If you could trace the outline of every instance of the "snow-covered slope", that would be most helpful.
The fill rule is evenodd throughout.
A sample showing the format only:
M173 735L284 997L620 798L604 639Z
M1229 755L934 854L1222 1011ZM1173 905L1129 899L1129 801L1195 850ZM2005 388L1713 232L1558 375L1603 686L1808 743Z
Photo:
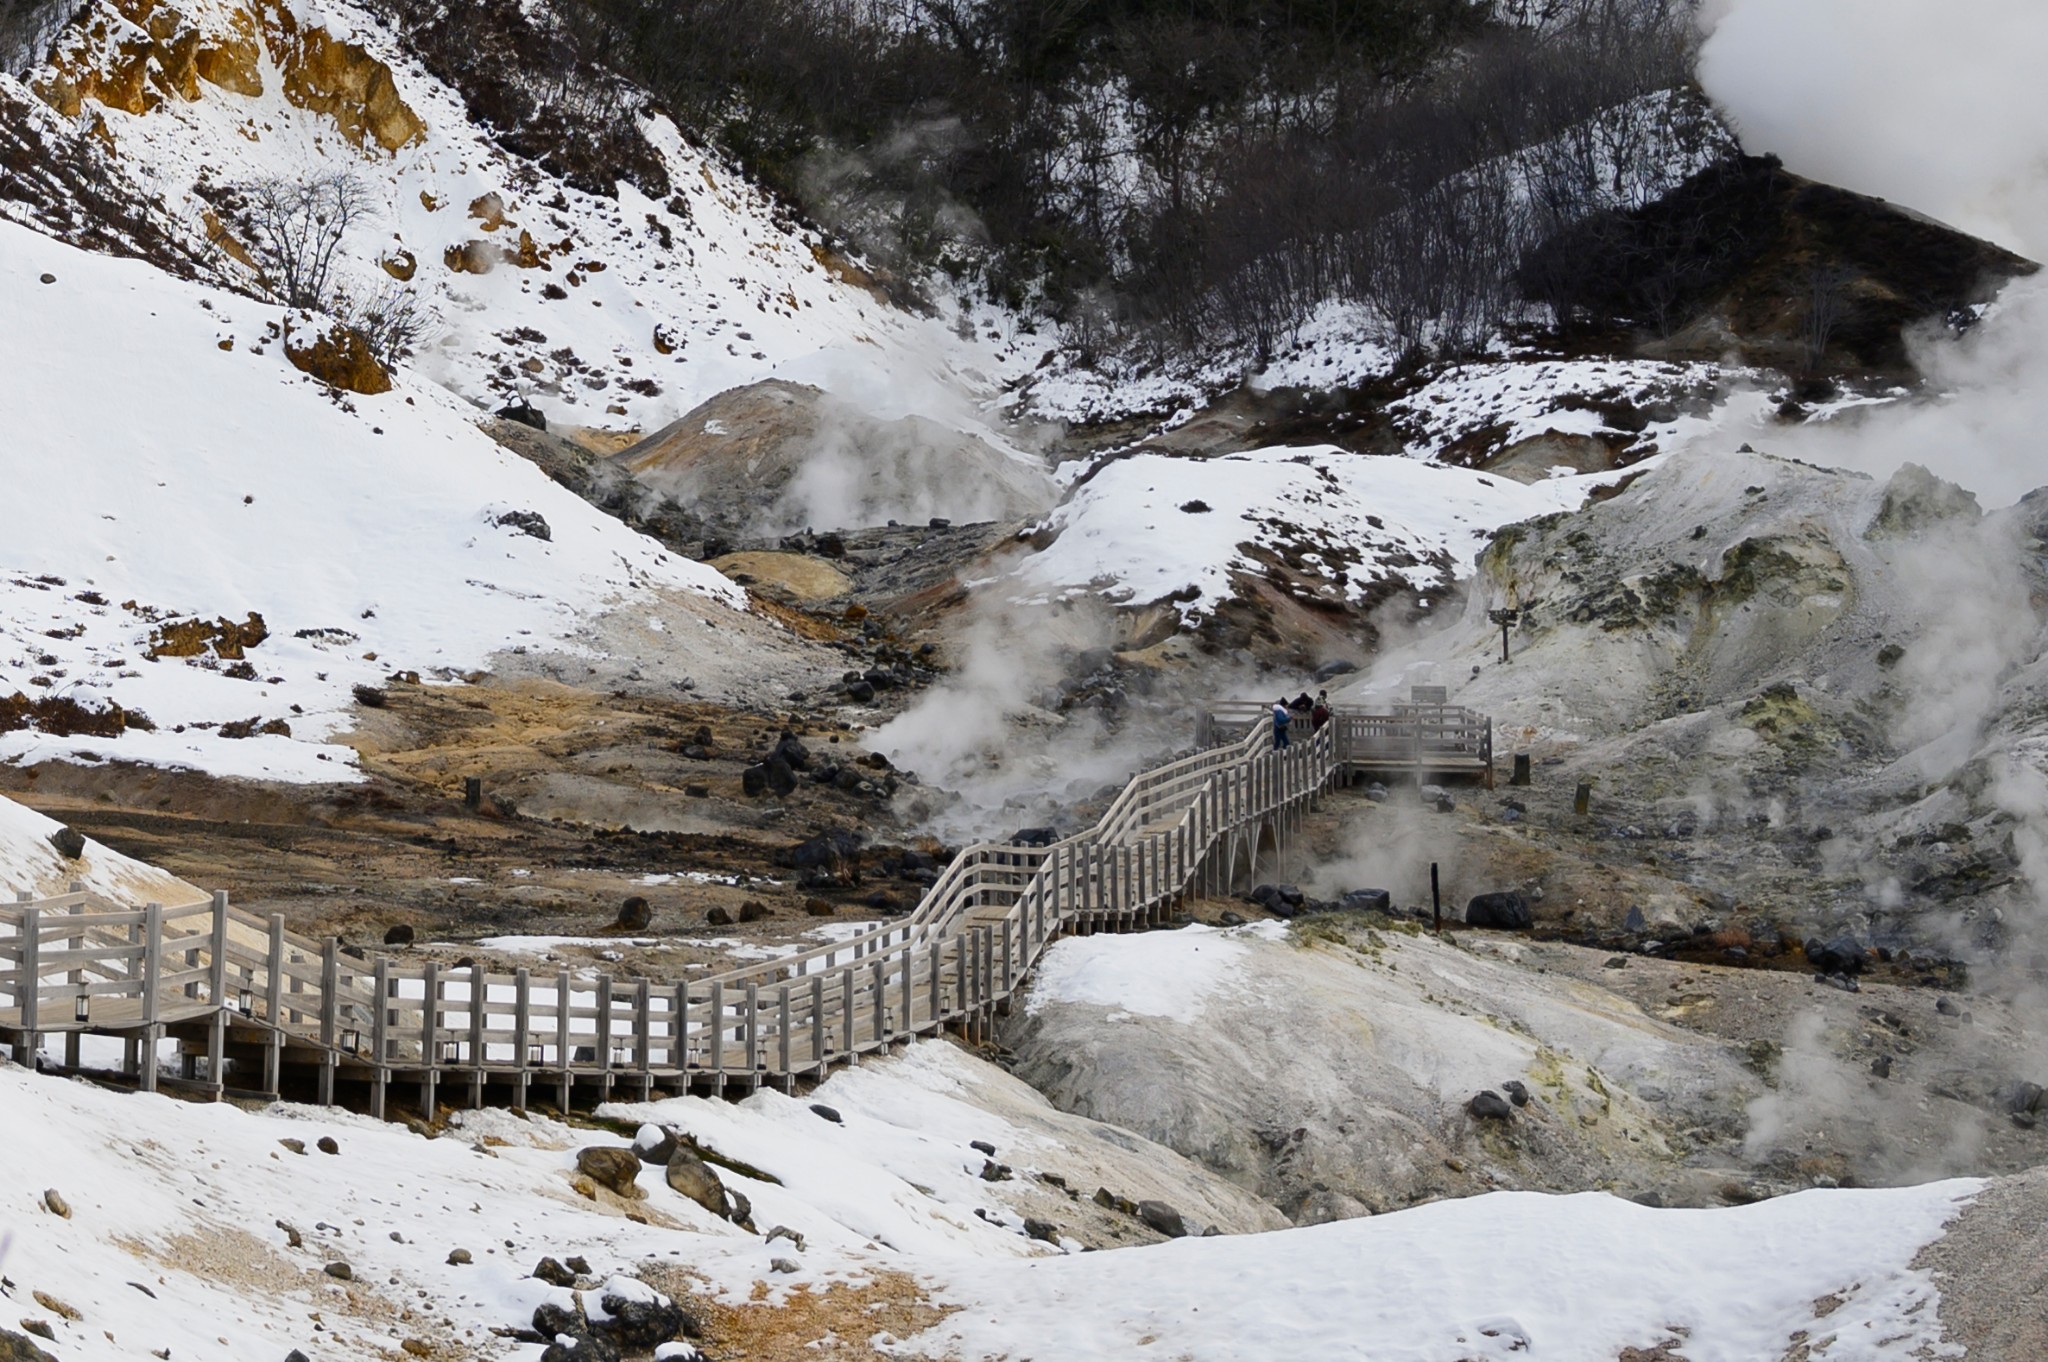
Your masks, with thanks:
M1254 569L1254 552L1313 569L1338 604L1367 603L1375 586L1392 579L1422 592L1448 587L1464 574L1492 531L1503 524L1577 506L1600 477L1558 477L1531 485L1420 460L1356 455L1330 446L1266 448L1204 460L1150 452L1109 460L1084 481L1046 521L1059 538L1013 570L1022 592L1052 599L1089 591L1121 604L1142 605L1173 598L1190 624L1231 593L1233 573Z
M0 468L14 511L0 540L0 692L139 708L158 726L112 740L16 732L0 738L0 757L83 751L291 781L346 778L348 753L319 742L345 722L352 689L406 670L446 680L483 666L501 648L553 648L596 612L629 603L653 616L674 610L707 640L709 617L735 621L741 593L713 570L669 554L557 486L476 430L464 405L435 386L405 380L385 395L341 397L293 368L276 338L281 311L172 279L141 263L89 255L6 223L0 227L0 409L7 421ZM246 631L250 612L262 616L263 642L150 660L152 641L166 622L225 619ZM290 728L226 742L216 726L252 719ZM543 517L550 540L495 520L513 510Z
M638 132L668 189L658 200L621 178L610 193L589 193L494 142L455 90L428 73L382 16L348 0L93 0L28 83L64 111L85 119L165 212L216 237L219 268L243 277L235 216L224 193L266 178L349 174L369 196L369 214L344 242L337 279L361 297L404 281L431 319L417 366L461 395L493 406L524 395L561 424L652 430L725 389L773 376L817 382L890 370L899 375L892 401L921 387L933 394L979 389L1006 354L1023 359L1011 325L995 314L959 322L918 317L890 305L856 265L831 254L728 165L687 142L672 122L626 92L613 116ZM546 8L527 6L537 42L546 39Z
M1698 1362L1747 1362L1831 1334L1836 1358L1909 1358L1940 1340L1933 1279L1911 1263L1979 1185L1955 1181L1908 1189L1810 1192L1756 1206L1712 1211L1651 1210L1605 1195L1496 1194L1337 1224L1069 1256L1025 1238L1003 1199L1012 1184L982 1181L969 1129L1002 1142L1018 1133L962 1099L956 1061L925 1062L920 1048L862 1071L858 1093L835 1077L816 1096L845 1107L841 1127L772 1092L733 1107L695 1100L612 1110L678 1122L719 1151L785 1176L784 1186L744 1178L759 1225L786 1224L807 1237L803 1252L717 1221L645 1170L636 1221L571 1191L575 1146L620 1139L502 1113L476 1113L436 1141L338 1112L194 1105L0 1070L0 1103L10 1151L0 1182L11 1216L10 1315L46 1324L59 1357L89 1362L157 1355L274 1357L296 1348L317 1362L400 1355L535 1359L541 1350L493 1336L575 1297L528 1274L542 1256L588 1258L591 1288L636 1273L762 1313L764 1335L796 1348L862 1321L862 1302L842 1314L819 1303L893 1274L929 1320L956 1309L923 1335L892 1341L896 1357L1122 1359L1148 1352L1206 1362L1297 1356L1371 1356L1437 1362L1526 1356L1595 1359L1677 1338ZM68 1219L43 1209L45 1188L64 1197Z

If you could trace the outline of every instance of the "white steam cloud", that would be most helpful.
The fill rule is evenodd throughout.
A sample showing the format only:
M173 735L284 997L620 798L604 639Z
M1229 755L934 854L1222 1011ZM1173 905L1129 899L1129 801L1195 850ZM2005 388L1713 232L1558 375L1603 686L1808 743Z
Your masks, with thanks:
M2021 0L1717 0L1708 7L1710 30L1699 65L1702 84L1733 120L1748 152L1778 154L1795 173L1894 201L2038 260L2048 260L2048 86L2038 67L2048 47L2048 5ZM1888 476L1906 461L1919 462L2001 506L2048 480L2042 433L2048 429L2048 386L2037 377L2048 348L2048 280L2014 284L1978 328L1962 340L1923 339L1916 357L1944 399L1772 438L1772 451Z

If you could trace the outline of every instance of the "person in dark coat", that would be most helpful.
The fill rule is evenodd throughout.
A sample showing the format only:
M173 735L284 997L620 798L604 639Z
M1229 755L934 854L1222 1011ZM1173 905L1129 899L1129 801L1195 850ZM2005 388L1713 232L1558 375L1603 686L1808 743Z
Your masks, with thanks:
M1319 691L1314 705L1311 711L1312 729L1317 732L1328 723L1332 715L1332 711L1328 703L1326 691Z
M1295 713L1306 714L1312 710L1314 703L1304 690L1293 700L1287 703L1287 707Z
M1289 748L1289 732L1291 717L1288 705L1284 699L1275 703L1273 708L1272 725L1274 750L1283 750Z

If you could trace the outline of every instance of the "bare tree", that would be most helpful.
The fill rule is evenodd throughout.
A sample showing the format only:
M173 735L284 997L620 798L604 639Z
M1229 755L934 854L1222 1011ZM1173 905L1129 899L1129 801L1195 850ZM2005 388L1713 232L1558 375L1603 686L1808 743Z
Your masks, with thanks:
M335 268L343 242L351 227L370 213L372 204L364 184L352 174L342 171L326 171L298 177L267 177L239 188L243 222L250 236L250 251L269 291L277 301L294 308L337 310Z
M1845 288L1852 278L1850 272L1838 266L1820 266L1811 271L1809 282L1809 302L1806 331L1806 368L1816 371L1822 366L1836 326L1841 319Z

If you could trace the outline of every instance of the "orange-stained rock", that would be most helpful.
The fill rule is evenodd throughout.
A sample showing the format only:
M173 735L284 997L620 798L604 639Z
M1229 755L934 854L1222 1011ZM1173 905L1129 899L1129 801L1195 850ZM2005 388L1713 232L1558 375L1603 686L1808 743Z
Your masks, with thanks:
M519 235L519 241L516 249L509 247L503 249L503 257L507 262L521 269L545 268L546 255L526 230L522 229Z
M471 201L468 211L470 217L479 221L484 232L493 232L506 225L504 205L501 196L495 192L489 192Z
M197 76L213 85L236 94L253 97L263 94L260 60L261 50L254 18L245 10L238 9L232 12L229 33L210 33L202 35L195 58Z
M425 124L399 95L389 67L357 44L337 39L325 27L303 28L283 0L256 0L270 57L282 71L284 95L293 105L333 117L343 136L360 148L371 142L392 153L425 135Z
M417 267L416 257L409 251L399 250L379 260L380 266L392 277L402 282L410 281L414 277Z
M487 274L493 269L500 253L481 240L473 240L468 242L447 247L444 252L444 263L449 270L460 273Z
M358 331L336 323L308 344L302 342L303 336L287 336L285 346L287 357L294 366L334 388L369 395L390 391L392 385L389 375L371 352L367 341Z

